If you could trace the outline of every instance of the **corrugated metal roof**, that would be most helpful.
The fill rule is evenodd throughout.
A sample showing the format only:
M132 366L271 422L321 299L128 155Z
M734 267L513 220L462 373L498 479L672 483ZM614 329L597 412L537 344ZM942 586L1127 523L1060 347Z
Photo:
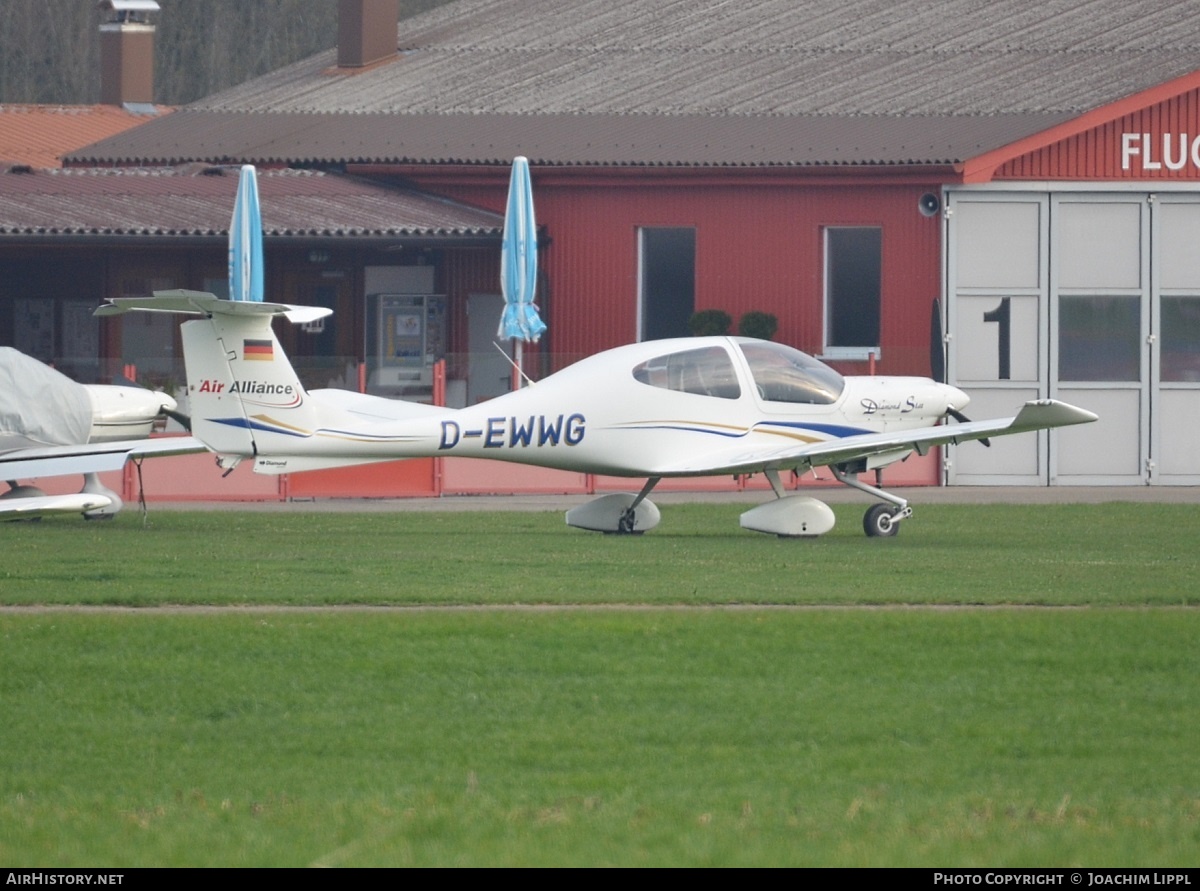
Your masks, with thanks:
M60 167L63 154L148 122L152 118L144 114L137 114L115 106L55 106L9 104L0 106L0 163L24 164L37 168ZM159 114L169 113L171 108L159 107Z
M755 114L760 115L960 115L1080 112L1200 68L1200 16L1191 0L1012 0L1008 2L900 0L459 0L400 23L398 61L350 76L332 76L333 50L202 100L192 107L216 110L334 112Z
M237 187L237 168L194 167L178 169L65 169L26 173L0 173L0 236L180 236L226 238ZM265 236L285 238L349 238L464 237L499 238L504 220L497 214L415 191L391 187L376 182L309 171L277 170L259 172L259 187Z
M268 114L183 110L155 131L153 139L110 140L74 154L82 164L128 159L157 164L172 164L200 158L229 157L256 164L385 163L459 163L504 164L520 153L539 165L777 166L950 164L1069 119L1069 115L1012 115L953 118L933 116L861 116L849 118L802 116L588 115Z
M71 156L82 161L219 157L292 162L401 159L471 163L512 156L511 146L548 164L898 164L955 162L1026 136L1041 121L1050 125L1200 69L1200 15L1189 0L1013 0L1005 4L968 0L591 0L460 0L399 23L400 56L388 63L350 72L337 72L335 51L328 51L188 106L188 117L156 123ZM181 134L185 125L203 141L194 148Z

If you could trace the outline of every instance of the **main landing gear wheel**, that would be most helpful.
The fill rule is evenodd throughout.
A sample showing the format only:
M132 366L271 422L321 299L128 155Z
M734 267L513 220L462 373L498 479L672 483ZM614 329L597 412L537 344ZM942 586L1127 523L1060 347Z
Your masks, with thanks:
M636 513L636 509L632 507L625 510L619 519L616 534L626 535L637 534L642 534L643 530L639 530L635 529Z
M898 512L894 506L882 503L873 505L867 510L864 516L863 525L866 535L870 537L891 537L896 535L899 529L899 522L894 518Z
M609 534L622 535L639 535L657 526L660 521L659 509L644 496L650 487L645 487L639 496L628 493L616 493L600 496L584 504L573 508L566 513L566 522L568 526Z

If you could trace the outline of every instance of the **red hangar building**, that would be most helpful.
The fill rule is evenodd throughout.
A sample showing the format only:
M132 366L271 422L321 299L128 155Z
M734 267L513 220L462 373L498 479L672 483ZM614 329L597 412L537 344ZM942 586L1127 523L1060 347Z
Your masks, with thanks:
M430 196L457 215L502 213L511 157L529 157L542 249L538 301L550 330L525 361L544 373L584 355L630 341L686 334L695 311L768 312L779 321L774 338L813 353L846 373L931 374L931 347L944 354L945 377L972 396L971 417L1007 415L1027 399L1056 397L1099 413L1098 424L946 450L887 469L890 484L1189 485L1200 483L1200 59L1200 17L1188 3L1046 0L993 4L907 0L764 0L735 4L705 0L456 0L395 25L395 3L342 0L338 46L66 155L67 168L123 170L253 162L263 170L319 171L333 183ZM508 386L492 359L500 255L495 225L482 216L454 239L310 230L297 240L283 230L267 231L268 299L301 300L287 289L309 279L330 285L319 295L337 309L329 331L287 335L295 356L366 368L365 385L382 393L424 380L428 368L389 369L376 351L377 331L396 300L424 312L427 357L447 359L447 400L473 403ZM501 481L434 468L429 478L436 491L596 490L608 480ZM139 252L140 279L200 288L184 249L154 271L155 252ZM12 221L0 220L0 266L14 240ZM141 246L171 244L171 234L148 225ZM316 494L358 493L347 475ZM123 350L122 331L103 331L102 349ZM371 491L393 494L377 472Z

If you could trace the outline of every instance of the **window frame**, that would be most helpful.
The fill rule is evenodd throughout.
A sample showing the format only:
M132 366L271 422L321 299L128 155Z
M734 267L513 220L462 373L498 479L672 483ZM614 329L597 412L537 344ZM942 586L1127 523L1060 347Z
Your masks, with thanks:
M881 357L883 266L883 227L879 225L830 225L822 227L823 261L823 344L822 353L818 358L825 360L864 361L872 357L879 361ZM851 258L841 256L842 251L851 249L849 245L835 246L836 232L873 232L877 234L878 250L875 268L875 344L844 344L834 343L834 334L837 267Z

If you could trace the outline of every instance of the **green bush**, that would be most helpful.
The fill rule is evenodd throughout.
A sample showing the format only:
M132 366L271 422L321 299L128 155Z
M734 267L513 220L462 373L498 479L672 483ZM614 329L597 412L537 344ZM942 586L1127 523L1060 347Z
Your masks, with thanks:
M725 335L729 333L733 318L726 312L716 309L710 309L693 313L688 322L688 327L693 336L710 336Z
M744 314L739 321L738 329L739 335L765 340L771 340L776 332L778 327L777 317L772 314L759 311L751 311Z

